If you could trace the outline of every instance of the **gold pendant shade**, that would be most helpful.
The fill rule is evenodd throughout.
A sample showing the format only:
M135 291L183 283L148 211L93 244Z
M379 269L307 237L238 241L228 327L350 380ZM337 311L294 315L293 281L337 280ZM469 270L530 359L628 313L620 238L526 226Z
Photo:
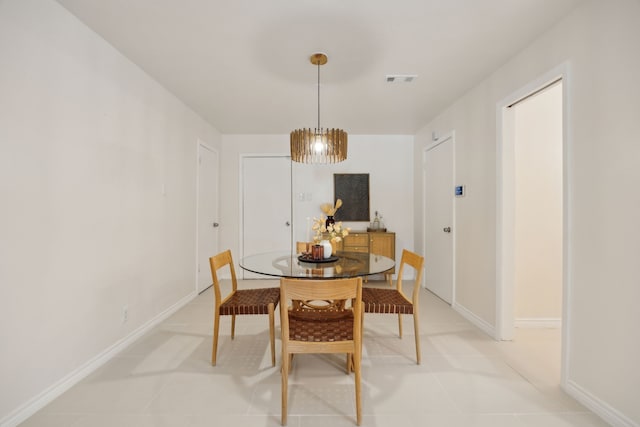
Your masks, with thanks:
M347 141L348 137L346 132L340 129L324 129L320 127L320 65L324 65L327 61L327 56L322 53L315 53L310 58L310 62L318 67L318 127L314 129L306 128L294 130L290 134L290 149L292 161L310 164L325 164L343 162L347 157Z
M292 161L311 164L318 164L337 163L346 160L347 156L347 133L340 129L324 129L300 129L292 131L290 135L290 148Z

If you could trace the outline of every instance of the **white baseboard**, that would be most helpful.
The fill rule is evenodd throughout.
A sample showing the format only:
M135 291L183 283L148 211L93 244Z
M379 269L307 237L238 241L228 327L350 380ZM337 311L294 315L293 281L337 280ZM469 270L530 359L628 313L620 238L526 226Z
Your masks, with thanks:
M105 350L40 393L7 415L4 419L0 420L0 427L15 427L30 417L93 372L103 365L147 332L181 308L197 296L196 292L192 292L141 326L113 344Z
M640 425L629 418L605 402L590 393L571 380L568 380L565 387L565 391L579 402L588 408L612 426L615 427L640 427Z
M455 301L452 305L452 308L477 327L483 331L490 336L494 338L496 333L495 327L476 315L465 307Z
M563 321L559 318L516 318L513 325L517 328L533 328L560 329Z

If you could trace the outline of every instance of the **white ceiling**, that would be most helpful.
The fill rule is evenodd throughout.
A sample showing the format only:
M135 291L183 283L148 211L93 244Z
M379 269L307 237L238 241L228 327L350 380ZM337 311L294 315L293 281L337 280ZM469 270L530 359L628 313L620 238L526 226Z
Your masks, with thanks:
M583 0L171 0L57 0L65 7L182 100L224 134L285 134L294 129L317 126L317 70L307 58L318 50L328 55L329 63L321 68L321 126L343 128L350 134L413 134L439 112L526 46ZM389 74L417 74L418 78L411 84L387 84L384 77Z

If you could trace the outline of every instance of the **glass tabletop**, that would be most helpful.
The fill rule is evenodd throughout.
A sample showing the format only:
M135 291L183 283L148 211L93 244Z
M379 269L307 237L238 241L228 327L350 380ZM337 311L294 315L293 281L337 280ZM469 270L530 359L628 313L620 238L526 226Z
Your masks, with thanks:
M299 259L299 254L288 252L274 252L252 255L242 258L239 264L242 269L252 272L269 276L296 278L343 278L365 276L383 273L395 267L395 261L388 257L366 253L359 253L338 251L335 255L336 260L329 262L316 262Z

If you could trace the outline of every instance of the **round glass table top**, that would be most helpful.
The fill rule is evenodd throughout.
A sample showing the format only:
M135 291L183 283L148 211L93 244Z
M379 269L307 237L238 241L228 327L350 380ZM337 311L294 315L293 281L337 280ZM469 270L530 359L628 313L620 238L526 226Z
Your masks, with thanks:
M240 267L248 271L269 276L293 278L307 278L311 279L324 278L345 278L380 274L395 267L395 261L388 257L366 253L359 253L338 251L335 255L336 260L329 262L319 262L300 260L298 254L284 251L257 254L245 257L239 262Z

